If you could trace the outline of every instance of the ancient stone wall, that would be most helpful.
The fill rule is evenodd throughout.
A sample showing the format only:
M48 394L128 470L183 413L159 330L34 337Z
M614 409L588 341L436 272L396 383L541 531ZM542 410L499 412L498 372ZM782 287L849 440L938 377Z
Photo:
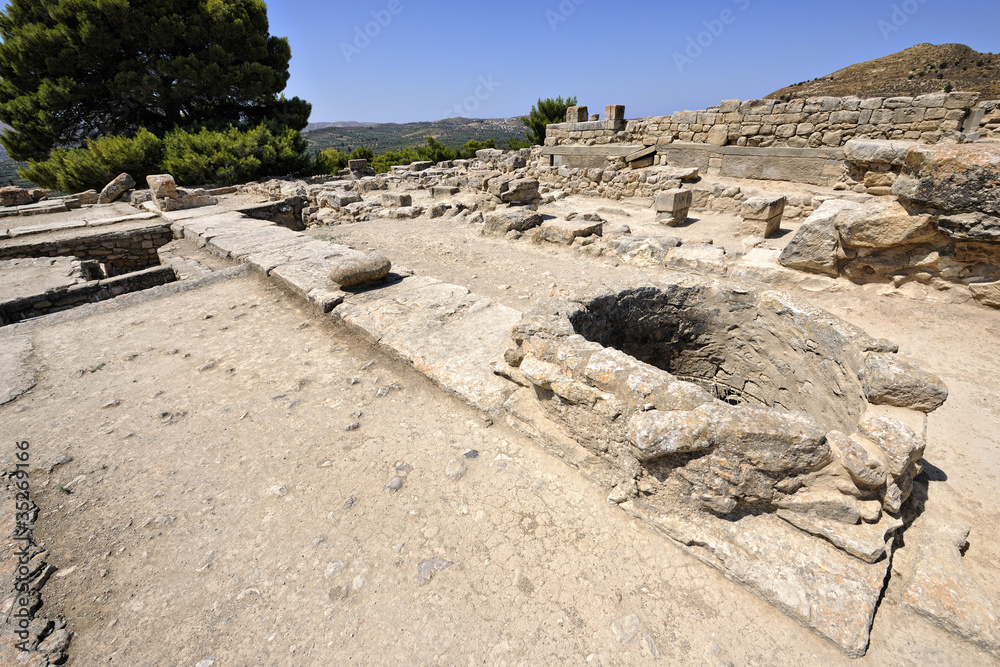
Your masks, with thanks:
M966 122L980 98L978 93L953 92L907 97L875 98L863 99L855 97L823 97L783 102L772 100L725 100L718 106L698 111L681 111L668 116L648 117L626 121L621 129L614 129L609 121L548 125L546 146L579 145L595 145L622 143L648 146L670 144L676 141L725 146L812 148L838 147L855 137L898 140L916 140L924 143L957 142L962 140Z
M157 249L173 240L173 233L168 222L161 222L155 224L121 231L102 231L96 233L92 230L51 235L44 238L22 237L0 241L0 259L12 259L26 257L41 257L72 256L82 260L97 261L104 265L106 275L113 276L142 269L159 264Z

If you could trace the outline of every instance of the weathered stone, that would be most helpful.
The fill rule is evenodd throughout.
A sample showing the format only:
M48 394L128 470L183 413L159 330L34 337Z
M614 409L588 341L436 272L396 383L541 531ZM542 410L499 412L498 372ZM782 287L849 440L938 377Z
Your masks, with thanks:
M415 161L409 165L409 170L412 172L417 172L424 171L434 166L432 161Z
M706 137L705 142L710 145L722 147L727 145L729 140L729 131L727 125L716 125L709 130Z
M187 190L178 188L172 176L168 174L146 176L150 189L152 200L157 209L164 211L175 211L217 204L217 198L200 189L196 190Z
M445 199L459 194L460 190L458 187L450 186L433 186L431 189L432 199Z
M913 244L932 240L938 233L932 217L927 214L912 214L898 201L893 197L876 197L854 210L849 210L836 217L835 224L844 245L854 247L877 248L887 248L900 245Z
M23 188L15 186L5 186L0 189L0 205L6 207L27 205L34 202L29 191Z
M614 239L614 251L622 261L641 266L659 266L663 264L670 249L675 248L682 243L678 237L643 237L621 236Z
M1000 308L1000 281L986 283L973 283L968 286L973 294L975 300L988 306L996 308Z
M1000 651L1000 615L979 583L963 563L963 552L967 548L970 527L952 519L937 515L926 515L919 518L911 529L907 531L906 547L896 553L893 566L905 576L901 603L934 623L995 654Z
M353 286L380 280L388 274L391 268L391 261L380 254L371 252L365 253L357 252L337 258L335 267L330 272L330 279L335 283L343 287Z
M333 191L322 191L317 196L317 203L319 207L342 208L354 203L360 203L363 201L361 195L355 192Z
M506 191L500 194L501 201L514 205L522 205L534 203L539 199L539 184L537 180L533 178L527 178L525 179L517 179L509 181Z
M860 377L868 399L872 404L897 406L930 413L943 405L948 396L948 390L939 378L901 360L893 354L871 352L866 355L864 366Z
M382 202L385 207L395 208L412 206L412 197L409 193L393 192L382 194Z
M835 277L839 275L837 253L839 246L839 237L835 223L836 217L843 212L860 208L860 204L843 200L829 200L822 203L819 208L804 221L791 241L782 252L778 260L781 265L790 268L820 273Z
M965 212L976 211L1000 216L1000 190L997 186L1000 181L1000 144L969 144L913 146L908 152L904 169L891 190L894 194L918 205L936 208L946 212Z
M79 201L81 205L93 205L98 203L99 195L96 190L91 189L74 195L75 198Z
M566 117L566 123L576 123L587 122L589 119L589 112L587 106L572 106L567 108Z
M110 203L118 200L129 190L135 187L136 184L133 178L127 173L122 173L106 185L102 190L99 195L97 203L102 204Z
M859 485L870 488L880 488L886 483L887 471L885 456L878 447L866 439L856 436L850 438L839 432L833 431L827 434L827 441L835 458L849 473L853 480Z
M625 105L610 105L605 107L605 121L625 121Z
M538 230L540 237L544 240L549 242L570 245L576 238L602 234L603 222L549 220L542 223Z
M766 238L776 233L779 229L787 198L783 196L758 196L745 199L741 206L740 212L742 219L740 226L740 237Z
M944 234L954 239L996 242L1000 241L1000 218L976 212L971 213L964 213L943 215L938 218L938 229Z
M859 423L859 434L869 439L886 455L887 469L888 473L894 476L901 476L908 473L914 473L913 465L922 458L925 446L924 440L905 425L896 419L874 413L867 413Z
M668 455L718 449L768 473L786 473L790 471L810 471L828 462L831 454L825 443L826 432L813 420L801 414L780 412L744 406L736 407L710 403L689 411L660 412L655 410L634 415L628 423L628 436L638 460L649 461Z
M904 525L902 521L887 515L883 517L882 521L874 524L864 523L849 525L842 522L808 515L787 510L778 510L777 515L803 531L824 538L839 549L868 563L874 563L885 555L890 536Z
M705 275L725 275L727 270L726 254L724 248L712 245L700 244L685 244L669 252L665 262L665 266L672 269L697 273Z
M690 208L693 200L693 193L690 189L678 188L665 191L658 195L654 201L654 210L657 212L672 212Z
M542 216L536 212L523 208L511 208L490 212L485 217L484 233L502 236L513 230L523 232L538 226L542 223Z
M368 167L368 163L367 159L354 159L348 161L348 169L351 171L365 171Z

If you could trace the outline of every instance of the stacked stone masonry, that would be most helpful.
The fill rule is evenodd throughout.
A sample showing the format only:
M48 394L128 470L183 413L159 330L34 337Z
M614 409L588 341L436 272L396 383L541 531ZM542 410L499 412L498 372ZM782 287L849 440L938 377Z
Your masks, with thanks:
M648 117L626 121L621 128L613 121L556 124L548 126L546 146L555 146L579 144L592 145L619 143L648 145L664 145L679 141L725 146L813 148L838 147L855 137L897 140L917 140L924 143L959 142L963 140L966 123L980 99L978 93L953 92L917 96L861 99L857 97L820 97L783 102L772 100L725 100L718 106L699 111L681 111L668 116Z

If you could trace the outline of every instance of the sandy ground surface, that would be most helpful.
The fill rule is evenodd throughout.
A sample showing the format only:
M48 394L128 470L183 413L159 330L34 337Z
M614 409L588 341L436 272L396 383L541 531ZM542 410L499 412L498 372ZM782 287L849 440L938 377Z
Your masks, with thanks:
M503 424L491 424L409 368L389 359L262 279L251 276L103 314L33 330L39 386L0 412L9 439L29 439L36 463L64 451L75 459L51 473L34 472L34 498L42 509L37 535L61 570L44 589L46 614L65 614L74 633L68 664L229 665L420 664L464 665L631 664L785 665L851 663L837 649L606 503L598 487ZM841 292L804 293L809 300L901 346L902 353L947 381L952 393L948 403L930 417L926 459L932 466L930 502L974 526L965 563L996 602L1000 602L1000 514L993 503L1000 490L1000 351L1000 316L986 308L881 298L860 287ZM658 270L619 266L565 248L482 237L473 227L439 219L371 222L313 231L327 239L376 249L419 274L454 282L520 310L558 286L656 277ZM891 582L873 628L871 650L861 664L991 664L991 657L901 608ZM708 216L679 230L652 229L659 234L708 236L729 248L733 217ZM573 198L558 204L584 213L603 205L628 210L622 202ZM638 206L623 222L637 229L653 221ZM403 481L398 492L386 488L396 476Z

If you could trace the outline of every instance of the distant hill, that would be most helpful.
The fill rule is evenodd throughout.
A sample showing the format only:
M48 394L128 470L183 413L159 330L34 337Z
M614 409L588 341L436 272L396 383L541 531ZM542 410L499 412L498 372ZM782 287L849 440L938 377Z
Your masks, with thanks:
M313 150L333 148L347 153L359 146L365 145L378 153L400 150L409 146L426 144L427 137L433 137L451 147L457 147L471 140L484 141L493 138L499 148L505 148L509 138L525 139L526 130L519 117L498 119L479 119L453 118L430 122L369 124L353 122L313 123L316 129L306 128L304 135Z
M978 52L962 44L935 45L924 43L881 58L852 65L828 75L811 81L798 83L769 94L767 98L785 100L818 96L846 97L851 95L861 97L913 96L950 90L980 92L983 99L1000 99L1000 55Z

